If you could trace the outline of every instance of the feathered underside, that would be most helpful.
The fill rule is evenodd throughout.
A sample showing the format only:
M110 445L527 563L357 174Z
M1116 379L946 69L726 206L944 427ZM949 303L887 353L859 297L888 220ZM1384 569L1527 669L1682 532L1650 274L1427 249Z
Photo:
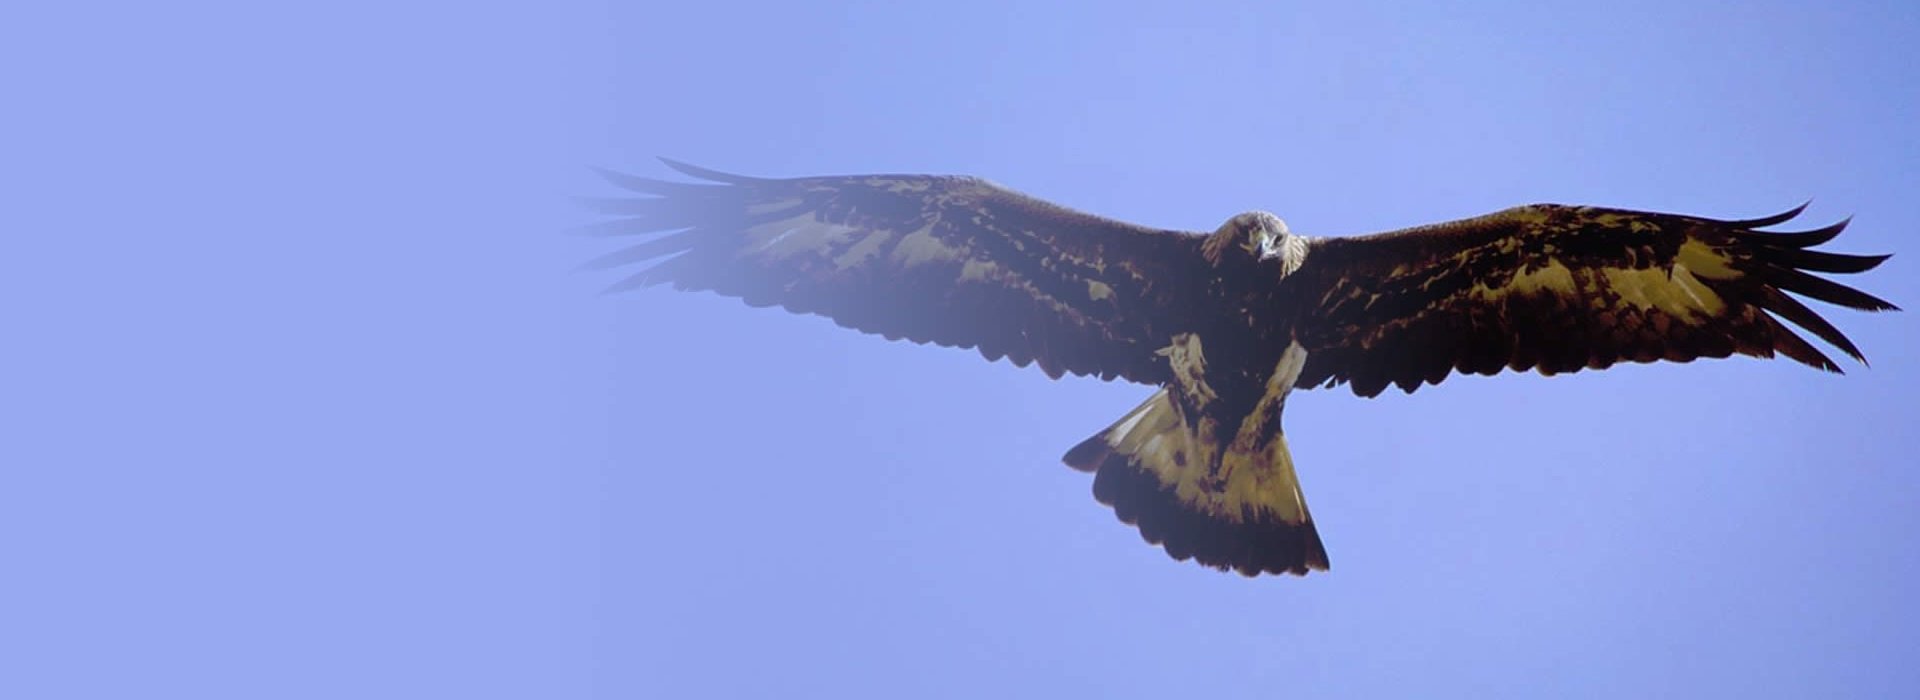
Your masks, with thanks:
M1021 366L1037 362L1051 377L1071 373L1157 384L1166 379L1165 363L1153 354L1165 344L1180 310L1197 303L1182 295L1205 287L1198 235L1142 227L1069 210L974 178L918 175L885 175L768 179L731 175L668 161L669 166L706 182L683 183L604 172L616 184L647 196L588 200L614 219L589 228L592 234L628 237L657 235L589 263L589 268L611 268L655 261L609 291L667 283L682 290L709 290L762 305L830 317L841 325L895 339L975 349L992 361L1004 357Z
M1781 355L1822 370L1841 372L1839 365L1786 325L1790 322L1864 363L1860 349L1830 323L1788 293L1867 312L1897 309L1887 301L1810 273L1859 273L1881 264L1889 255L1852 255L1813 250L1843 232L1847 221L1801 233L1761 231L1796 217L1805 205L1777 215L1747 220L1725 220L1591 207L1533 205L1455 222L1363 237L1316 240L1291 288L1302 291L1299 334L1311 357L1297 385L1312 387L1349 383L1356 395L1371 396L1394 384L1409 392L1456 372L1491 375L1507 369L1551 374L1609 367L1618 362L1688 361L1741 354L1765 358Z

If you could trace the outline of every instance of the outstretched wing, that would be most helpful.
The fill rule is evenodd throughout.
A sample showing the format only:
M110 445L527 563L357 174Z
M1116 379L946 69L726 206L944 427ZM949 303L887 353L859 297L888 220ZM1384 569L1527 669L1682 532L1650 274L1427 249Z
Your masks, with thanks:
M610 268L666 257L620 282L611 291L668 283L682 290L710 290L758 305L829 316L841 325L895 339L976 349L991 361L1005 357L1021 367L1035 361L1053 378L1065 372L1150 383L1167 381L1166 363L1154 353L1168 343L1191 300L1206 289L1199 235L1145 228L1069 210L974 178L916 175L880 175L770 179L735 176L668 161L670 167L708 182L685 183L606 173L615 184L652 197L590 200L606 213L625 217L589 227L591 233L620 236L665 233L602 257L587 267Z
M1759 231L1797 216L1805 206L1771 217L1734 221L1589 207L1532 204L1473 219L1368 236L1313 241L1291 287L1304 304L1298 334L1310 357L1296 386L1310 387L1348 382L1357 395L1374 396L1392 384L1412 393L1421 383L1439 383L1452 371L1490 375L1509 369L1547 374L1604 368L1618 362L1688 361L1703 357L1783 355L1816 368L1839 372L1837 365L1780 321L1791 322L1863 362L1861 352L1842 333L1787 292L1858 310L1895 310L1894 304L1809 273L1857 273L1871 269L1890 256L1847 255L1811 250L1840 234L1847 222L1796 234Z

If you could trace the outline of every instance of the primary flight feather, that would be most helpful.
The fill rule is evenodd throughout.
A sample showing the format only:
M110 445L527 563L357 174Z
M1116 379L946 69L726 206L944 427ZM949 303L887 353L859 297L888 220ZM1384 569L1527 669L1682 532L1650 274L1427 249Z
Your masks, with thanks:
M1788 323L1860 361L1863 354L1844 334L1792 295L1866 311L1896 310L1893 304L1811 273L1864 273L1889 257L1813 250L1840 234L1847 223L1790 233L1760 231L1792 220L1804 207L1757 219L1729 220L1580 206L1528 205L1470 219L1365 236L1317 239L1292 234L1278 217L1260 211L1237 215L1210 233L1152 229L1070 210L969 176L881 175L768 179L727 174L666 160L695 183L604 173L615 184L646 196L591 200L609 219L588 229L598 235L646 237L588 264L610 269L653 261L614 286L613 291L663 284L738 297L753 305L828 316L841 325L894 339L976 349L988 359L1038 365L1051 377L1072 373L1160 386L1160 391L1109 427L1066 452L1065 463L1094 475L1094 496L1172 556L1250 575L1327 569L1327 556L1305 503L1280 424L1286 398L1293 389L1345 385L1366 398L1395 385L1408 392L1458 374L1535 370L1548 375L1631 362L1780 355L1822 370L1842 370Z

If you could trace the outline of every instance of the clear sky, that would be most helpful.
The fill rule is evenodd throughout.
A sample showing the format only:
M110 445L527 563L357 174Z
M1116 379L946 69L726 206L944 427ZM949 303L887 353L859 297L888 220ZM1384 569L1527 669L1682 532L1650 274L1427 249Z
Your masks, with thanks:
M521 10L459 2L288 7L247 4L40 10L0 30L10 113L0 299L9 328L0 450L0 697L1675 697L1893 697L1920 688L1920 404L1920 337L1914 316L1821 308L1874 362L1842 377L1750 358L1567 375L1453 379L1412 396L1311 392L1290 399L1286 429L1334 570L1304 578L1243 578L1172 561L1090 498L1090 479L1059 464L1060 453L1139 403L1150 388L1046 376L960 351L884 342L814 319L668 290L598 298L611 277L567 271L609 245L557 233L592 219L565 197L612 194L584 165L666 176L654 154L755 175L923 171L980 175L1069 206L1153 225L1206 230L1243 209L1269 209L1311 236L1365 233L1548 200L1735 217L1772 213L1814 196L1809 222L1857 217L1835 250L1899 255L1853 283L1905 306L1919 306L1920 7L1909 3L1537 3L1178 6L1171 3L556 3Z

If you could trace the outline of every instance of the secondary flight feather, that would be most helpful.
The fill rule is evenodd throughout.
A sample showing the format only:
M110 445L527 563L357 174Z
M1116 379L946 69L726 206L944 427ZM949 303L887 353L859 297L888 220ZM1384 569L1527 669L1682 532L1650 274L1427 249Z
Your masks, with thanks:
M872 175L771 179L733 175L666 160L693 183L604 172L613 183L640 195L590 201L610 218L588 232L641 239L588 264L593 269L641 267L612 287L613 292L664 284L832 318L841 325L893 339L975 349L991 360L1160 387L1147 401L1065 453L1066 464L1094 474L1094 497L1174 557L1247 574L1322 571L1329 565L1280 427L1291 390L1344 385L1365 398L1395 386L1409 392L1452 375L1534 371L1547 375L1633 362L1776 355L1837 374L1842 369L1795 327L1858 361L1865 358L1850 339L1794 296L1865 311L1896 310L1894 304L1812 273L1847 274L1868 271L1889 257L1814 250L1841 234L1847 222L1799 232L1762 231L1794 219L1805 206L1757 219L1730 220L1583 206L1535 204L1459 221L1363 236L1322 238L1295 235L1272 213L1236 215L1210 233L1155 229L1078 212L970 176Z

